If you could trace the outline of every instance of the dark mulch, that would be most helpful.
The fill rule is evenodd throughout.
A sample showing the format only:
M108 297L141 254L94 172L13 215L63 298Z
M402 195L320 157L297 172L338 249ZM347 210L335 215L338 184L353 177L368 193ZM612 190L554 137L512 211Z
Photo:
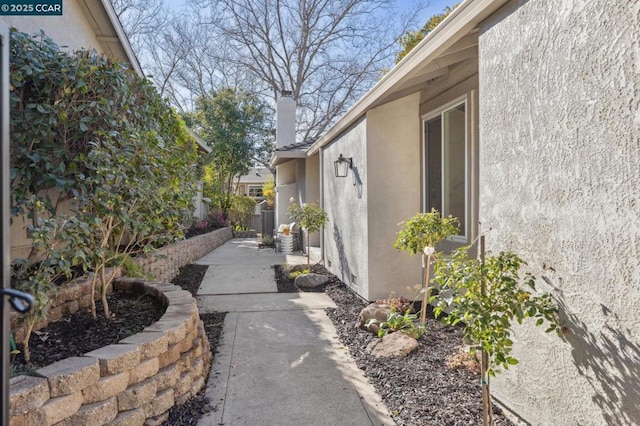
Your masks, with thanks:
M335 301L337 308L325 310L336 327L341 342L348 348L358 367L362 370L380 395L398 425L439 425L457 426L482 424L482 400L479 375L463 368L457 369L449 368L445 363L446 358L457 353L462 344L462 333L460 327L447 326L434 319L431 310L427 319L428 332L419 339L419 349L403 359L377 359L366 352L367 345L377 338L372 334L358 328L357 316L367 303L333 276L332 281L324 291ZM276 268L276 279L283 288L292 289L288 275L282 272L284 268ZM496 425L507 426L512 424L495 409L494 419ZM325 268L319 267L317 271L320 273ZM419 312L419 303L415 307Z
M188 291L195 297L202 280L208 268L208 265L189 264L179 269L178 275L172 280L172 283L179 286L184 290Z
M12 356L11 365L14 374L30 374L35 370L69 357L78 356L110 344L116 343L120 340L142 331L146 327L159 319L163 314L166 308L161 302L151 296L120 292L115 292L107 298L114 317L110 320L106 319L102 313L101 302L97 304L98 317L95 321L89 311L79 311L32 334L30 341L31 363L25 363L23 353Z
M209 400L205 395L206 387L183 404L174 406L169 412L169 419L162 424L168 426L189 426L196 425L199 419L210 410ZM189 264L181 268L179 274L172 281L172 282L195 295L207 269L206 265ZM222 334L223 326L226 313L215 312L208 314L200 314L200 317L204 324L204 328L208 338L211 351L215 354L219 342Z
M220 227L212 227L200 228L196 226L196 227L189 228L185 233L185 238L187 239L200 235L215 231L216 230L222 228Z

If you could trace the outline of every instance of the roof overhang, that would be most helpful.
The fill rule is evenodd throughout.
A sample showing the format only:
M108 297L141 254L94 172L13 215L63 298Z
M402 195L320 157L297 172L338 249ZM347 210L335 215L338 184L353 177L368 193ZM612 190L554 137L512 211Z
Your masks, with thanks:
M307 158L307 152L304 150L292 150L290 151L275 151L272 155L270 161L270 167L275 167L293 159Z
M432 31L373 87L361 98L320 138L306 151L309 156L316 154L319 150L345 131L371 109L421 90L426 82L449 72L449 66L470 56L472 48L477 50L478 39L477 28L480 23L509 0L467 0L462 3L439 25Z
M110 0L80 0L79 3L98 40L104 45L105 53L115 59L128 62L133 70L140 76L144 75L139 62L131 46L127 36L111 3Z

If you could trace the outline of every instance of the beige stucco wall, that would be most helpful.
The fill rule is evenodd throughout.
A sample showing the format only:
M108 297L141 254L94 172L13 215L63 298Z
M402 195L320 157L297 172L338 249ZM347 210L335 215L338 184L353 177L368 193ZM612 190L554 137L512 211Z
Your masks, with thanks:
M8 25L16 28L20 31L30 34L38 33L42 30L60 46L68 46L69 49L74 50L85 48L93 48L99 51L103 51L103 46L97 39L95 34L81 8L79 4L80 0L66 0L63 4L63 15L59 16L2 16L0 19Z
M322 178L323 206L329 217L329 221L324 230L324 254L326 267L363 297L369 298L369 290L367 284L369 275L368 238L369 233L367 208L369 189L367 179L370 168L367 162L367 120L361 120L333 142L321 150L323 167ZM341 154L345 157L352 157L359 181L354 186L354 171L350 170L347 177L337 179L334 172L334 162Z
M320 203L320 168L319 153L306 159L305 164L305 202L310 203L316 202ZM315 232L310 237L311 246L320 247L320 232ZM306 244L306 239L303 243Z
M419 256L412 257L393 248L399 228L398 223L413 216L421 210L421 124L419 114L420 94L417 93L373 109L367 113L367 181L366 179L368 206L368 254L369 260L368 299L373 300L386 297L392 292L409 297L416 296L415 291L407 289L421 282L421 269Z
M291 219L287 213L287 209L290 203L290 198L298 199L297 169L300 161L304 162L304 160L293 159L277 166L276 177L276 211L275 224L276 228L281 224L287 224L291 223Z
M640 425L640 140L640 1L514 0L483 24L480 35L480 220L490 251L513 250L528 261L533 271L550 282L539 280L539 288L550 291L559 299L563 322L569 329L566 342L530 326L516 328L514 354L521 363L493 381L493 392L497 398L533 425Z

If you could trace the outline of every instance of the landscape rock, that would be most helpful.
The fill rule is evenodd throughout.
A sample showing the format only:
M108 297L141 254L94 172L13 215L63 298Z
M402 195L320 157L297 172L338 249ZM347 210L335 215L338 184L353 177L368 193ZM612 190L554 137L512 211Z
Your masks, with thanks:
M294 282L297 287L301 288L314 288L320 286L329 282L329 277L323 275L312 273L307 274L303 274L296 277Z
M362 329L372 332L372 333L377 334L379 329L379 325L375 323L366 328L366 323L371 319L375 319L380 322L386 321L391 310L390 306L388 305L372 303L366 307L362 310L358 316L359 327Z
M417 340L401 332L396 332L385 335L376 345L371 345L371 354L377 358L400 358L405 357L412 352L417 349L419 345Z

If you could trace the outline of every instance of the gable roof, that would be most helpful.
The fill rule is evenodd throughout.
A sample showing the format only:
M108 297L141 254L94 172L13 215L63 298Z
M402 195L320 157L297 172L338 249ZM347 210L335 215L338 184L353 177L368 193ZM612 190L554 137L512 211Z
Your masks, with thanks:
M321 137L308 149L307 156L315 155L319 149L332 141L373 108L416 92L423 88L426 82L447 73L450 65L459 61L469 54L469 50L478 44L477 28L480 23L509 0L465 0L453 10L449 16L432 31L356 103Z
M142 77L144 74L137 58L131 46L127 36L112 5L110 0L78 0L79 3L87 19L97 38L105 47L106 53L115 58L129 62L133 70Z

